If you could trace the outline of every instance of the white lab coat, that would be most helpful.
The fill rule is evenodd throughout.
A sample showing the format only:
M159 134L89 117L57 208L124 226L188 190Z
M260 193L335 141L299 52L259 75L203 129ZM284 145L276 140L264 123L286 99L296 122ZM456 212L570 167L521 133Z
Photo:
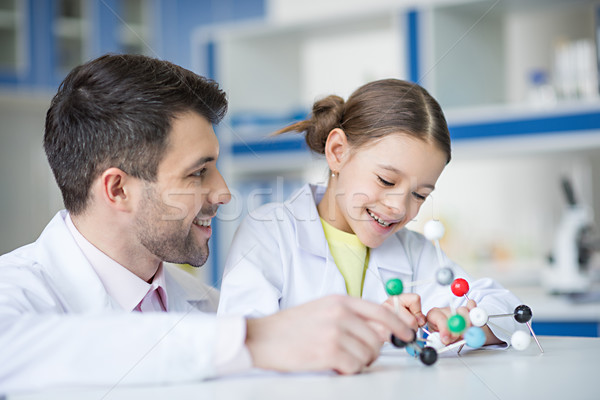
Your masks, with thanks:
M335 264L330 253L316 206L324 195L325 187L321 186L305 185L285 202L268 204L259 208L246 217L236 232L226 262L220 297L218 314L238 314L254 317L267 315L330 294L346 294L345 281ZM439 267L435 247L422 235L404 228L388 239L380 247L371 249L368 267L365 275L362 298L382 304L388 297L383 283L392 278L399 278L406 284L428 279L430 283L405 288L405 292L413 292L421 295L423 311L425 315L432 307L446 307L453 300L457 306L466 302L453 296L448 286L440 286L434 279L436 271ZM453 263L444 255L445 264L452 268L456 278L461 277L470 283L469 298L473 299L491 315L511 313L520 302L515 296L492 279L472 280L461 267ZM506 331L491 327L497 337L506 342L510 342L510 333L522 328L511 318L498 318L493 321Z
M37 389L57 385L103 385L178 382L214 376L213 353L215 341L216 317L198 311L214 311L218 293L175 266L164 264L169 313L151 313L145 314L126 312L108 295L100 280L72 237L64 221L66 211L58 213L46 227L37 241L0 257L0 392Z

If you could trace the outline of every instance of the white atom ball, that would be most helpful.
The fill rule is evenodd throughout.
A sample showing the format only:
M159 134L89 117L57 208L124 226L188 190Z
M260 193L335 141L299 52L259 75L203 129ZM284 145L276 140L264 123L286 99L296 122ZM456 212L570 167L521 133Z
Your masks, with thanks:
M446 346L441 341L440 333L438 332L432 332L427 338L428 343L426 344L431 347L432 347L437 350L439 350Z
M425 224L424 229L424 233L425 237L429 240L440 240L444 236L445 230L443 224L439 221L434 220L430 220Z
M473 326L480 327L484 326L488 321L488 315L486 311L480 307L474 307L469 313L469 318Z
M521 331L517 331L515 332L514 332L511 338L511 343L513 347L517 350L522 351L526 349L529 345L531 341L531 337L528 332Z

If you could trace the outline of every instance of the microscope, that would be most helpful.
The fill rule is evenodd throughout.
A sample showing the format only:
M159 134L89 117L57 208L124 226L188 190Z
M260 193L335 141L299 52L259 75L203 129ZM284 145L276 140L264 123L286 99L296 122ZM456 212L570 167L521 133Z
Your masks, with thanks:
M549 264L542 272L542 285L549 292L553 294L568 294L575 295L585 293L590 290L592 278L590 272L590 265L594 252L598 250L600 242L595 235L593 227L594 218L592 209L578 202L573 191L571 183L568 179L563 179L561 184L565 195L567 206L564 211L557 230L554 241L553 253L549 258Z

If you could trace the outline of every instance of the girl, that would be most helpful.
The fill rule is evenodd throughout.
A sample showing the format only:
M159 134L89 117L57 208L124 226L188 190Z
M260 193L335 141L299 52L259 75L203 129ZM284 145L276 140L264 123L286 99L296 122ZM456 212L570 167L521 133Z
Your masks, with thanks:
M332 293L342 293L392 305L384 286L390 278L399 278L404 282L432 279L439 266L434 246L421 235L403 227L417 215L422 204L435 188L436 181L451 158L450 136L443 112L434 98L423 87L401 80L387 79L369 83L356 90L346 102L334 94L315 103L310 118L282 129L277 134L290 131L305 132L307 144L312 151L325 155L331 174L327 187L306 185L282 204L266 204L245 219L236 233L226 262L219 307L219 314L265 315ZM446 321L450 314L448 288L433 282L412 287L412 293L401 295L400 315L414 328L428 323L430 330L439 331L443 342L447 344L459 338L448 331ZM471 280L461 268L445 258L445 263L452 268L456 277L463 277L470 282L469 302L457 310L468 320L468 311L478 304L490 314L510 314L519 303L518 299L491 279ZM498 319L503 330L493 331L486 327L486 344L510 342L510 333L517 329L511 318Z

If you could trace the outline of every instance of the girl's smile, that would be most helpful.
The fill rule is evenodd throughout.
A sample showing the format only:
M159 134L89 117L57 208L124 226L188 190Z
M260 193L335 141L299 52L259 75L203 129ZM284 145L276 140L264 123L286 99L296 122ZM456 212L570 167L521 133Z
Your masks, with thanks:
M387 135L365 146L352 149L346 140L344 132L340 129L335 129L329 136L327 147L331 150L328 156L330 168L337 172L331 180L324 198L318 206L319 214L328 222L337 228L347 232L356 234L361 242L371 248L378 247L388 237L402 228L417 215L421 205L434 188L437 180L446 164L447 158L444 152L431 143L400 133Z
M381 217L377 215L373 212L371 210L367 209L367 213L380 225L383 227L388 228L394 224L398 222L399 221L386 221L386 219Z

